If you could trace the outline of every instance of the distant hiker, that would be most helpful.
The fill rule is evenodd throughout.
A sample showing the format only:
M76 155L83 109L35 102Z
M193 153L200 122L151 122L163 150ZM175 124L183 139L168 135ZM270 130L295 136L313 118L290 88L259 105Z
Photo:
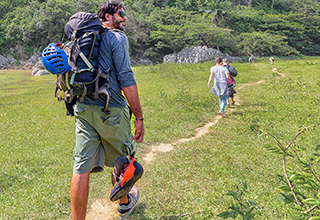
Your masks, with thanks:
M269 60L271 64L273 64L275 60L274 57L270 57Z
M251 63L252 63L256 62L253 60L255 59L253 54L252 53L249 59L250 64Z
M234 98L234 94L237 92L234 89L235 85L236 87L236 82L234 78L236 75L237 77L237 72L233 66L231 65L229 65L229 63L227 59L224 59L222 60L223 64L222 66L227 68L230 76L231 77L227 80L228 84L228 94L229 96L227 100L227 105L230 106L230 103L229 98L231 98L231 102L234 106L235 103Z
M138 94L137 85L130 64L128 42L126 35L122 32L127 19L124 6L119 0L109 0L102 3L99 7L97 13L103 24L106 29L101 38L99 52L99 68L105 73L109 72L110 83L109 88L110 100L107 110L104 110L106 96L100 93L99 98L95 99L90 95L86 96L82 102L77 101L74 107L76 130L74 158L74 170L71 182L71 197L72 219L85 219L86 215L89 185L89 178L91 173L103 171L104 166L114 167L117 158L131 154L134 149L132 142L134 140L138 143L143 142L144 136L144 132L143 116ZM139 192L136 187L133 187L130 192L118 201L118 210L120 218L127 218L138 202L139 198ZM135 117L135 135L133 136L131 129L131 111ZM112 213L104 213L109 216Z
M219 55L215 59L216 66L211 67L210 72L211 72L208 83L208 86L211 89L210 92L219 98L219 102L220 108L219 113L222 117L226 117L225 110L226 103L228 98L228 85L227 80L230 78L229 73L227 68L221 66L222 59ZM212 89L211 88L211 82L214 78L214 84L212 88Z

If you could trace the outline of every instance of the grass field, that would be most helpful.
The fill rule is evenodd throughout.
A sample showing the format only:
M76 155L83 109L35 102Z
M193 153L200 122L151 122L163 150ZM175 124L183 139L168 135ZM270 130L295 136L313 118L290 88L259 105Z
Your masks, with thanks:
M283 182L279 176L283 174L281 157L270 153L264 148L264 144L275 144L274 140L259 135L261 130L273 133L285 146L296 133L301 125L308 127L308 131L297 139L296 144L306 148L311 148L319 144L319 73L320 61L313 57L297 60L277 60L274 65L262 60L254 64L236 63L234 65L238 71L236 101L241 102L234 111L211 128L209 133L195 140L175 145L172 151L158 154L152 163L141 160L150 151L150 145L174 142L178 139L195 135L195 129L214 119L219 109L217 98L210 93L207 84L210 68L214 63L190 64L164 64L134 68L144 113L146 132L144 143L140 145L137 156L146 172L138 184L141 194L141 201L132 214L132 219L158 219L163 217L187 214L183 219L219 219L218 214L227 210L233 199L225 194L245 181L249 187L245 198L256 202L258 208L254 211L257 219L307 219L304 215L282 202L277 187ZM72 173L74 137L74 118L65 116L64 104L54 99L55 77L51 75L32 77L30 71L13 71L1 70L0 76L0 219L69 219L71 215L69 193L70 181ZM106 169L103 173L91 175L89 203L98 199L107 198L111 186L109 173L111 169ZM272 71L273 67L286 76L282 77ZM263 83L255 84L262 79Z

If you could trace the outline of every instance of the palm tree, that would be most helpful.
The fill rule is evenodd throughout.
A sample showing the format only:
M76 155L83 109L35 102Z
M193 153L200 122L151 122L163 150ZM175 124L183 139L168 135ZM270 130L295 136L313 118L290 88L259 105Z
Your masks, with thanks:
M225 9L226 7L231 5L231 2L225 2L221 0L207 0L203 10L205 13L205 18L207 18L210 14L211 16L211 20L215 27L217 27L217 25L218 21L224 17L227 12Z

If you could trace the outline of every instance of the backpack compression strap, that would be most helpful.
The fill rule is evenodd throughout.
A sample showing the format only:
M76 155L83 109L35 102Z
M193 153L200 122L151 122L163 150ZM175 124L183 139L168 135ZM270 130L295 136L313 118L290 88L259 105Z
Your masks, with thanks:
M110 96L108 91L107 90L107 85L103 85L102 87L99 87L99 79L100 77L107 78L107 75L101 72L103 71L99 68L98 67L97 77L96 75L95 79L90 82L86 83L82 83L83 85L83 89L84 89L80 99L80 102L83 102L85 97L87 93L87 87L86 85L90 84L94 82L95 82L95 90L94 97L95 99L99 97L97 96L100 94L105 94L106 96L106 103L104 109L105 113L106 112L109 104ZM108 70L109 73L111 69L111 66Z

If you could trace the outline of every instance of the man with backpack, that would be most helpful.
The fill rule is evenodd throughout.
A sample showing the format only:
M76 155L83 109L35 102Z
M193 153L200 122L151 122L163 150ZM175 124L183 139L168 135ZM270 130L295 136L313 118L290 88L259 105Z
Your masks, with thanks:
M76 119L76 132L74 158L74 171L71 182L71 201L72 215L73 219L85 219L88 199L89 178L91 173L103 171L104 166L108 166L113 167L117 158L132 154L134 148L132 141L139 143L143 142L144 136L144 132L143 116L136 83L130 64L128 42L126 35L122 32L125 23L127 19L124 5L117 0L108 0L100 5L98 9L98 15L105 29L100 41L98 65L103 73L109 73L109 87L108 89L110 97L107 110L103 108L106 102L106 96L100 94L98 98L88 95L81 102L77 101L73 108ZM123 219L127 218L137 204L139 199L139 192L136 187L132 187L130 192L126 195L118 200L118 208L119 216ZM131 112L135 117L135 136L131 131Z

